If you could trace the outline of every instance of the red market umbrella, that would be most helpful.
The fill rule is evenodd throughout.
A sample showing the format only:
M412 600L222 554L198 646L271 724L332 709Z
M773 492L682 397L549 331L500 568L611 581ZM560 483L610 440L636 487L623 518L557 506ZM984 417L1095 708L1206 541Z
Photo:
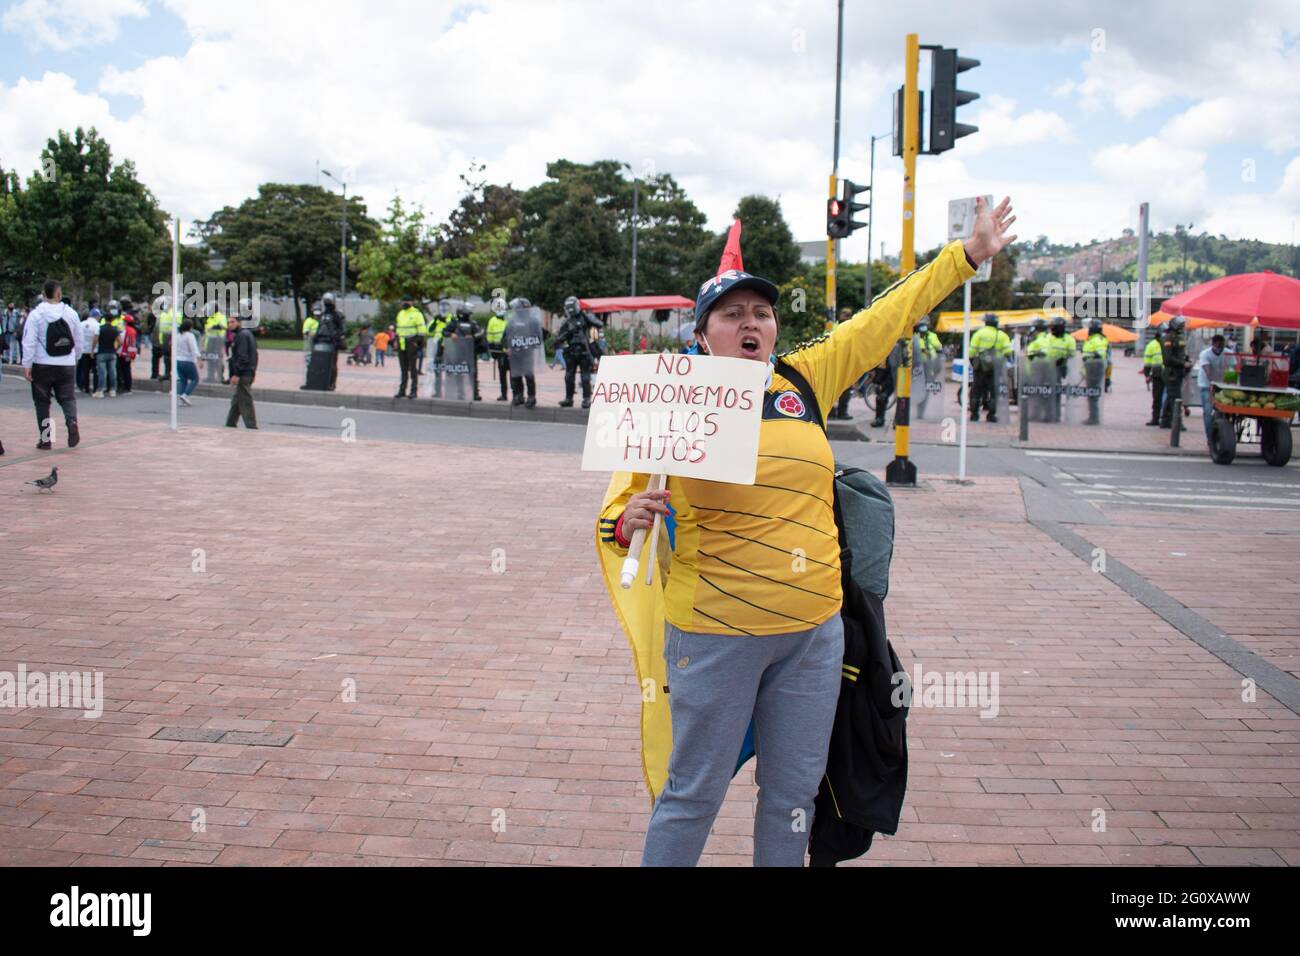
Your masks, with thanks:
M1165 313L1241 325L1257 324L1269 328L1300 329L1300 280L1270 272L1226 276L1198 285L1167 300L1160 309Z

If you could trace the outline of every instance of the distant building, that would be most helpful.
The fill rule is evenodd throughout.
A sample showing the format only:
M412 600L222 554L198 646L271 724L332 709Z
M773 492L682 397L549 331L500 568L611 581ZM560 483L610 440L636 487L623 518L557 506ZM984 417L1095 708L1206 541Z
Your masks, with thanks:
M800 259L803 264L813 265L824 262L826 258L826 239L798 243L800 251ZM837 249L837 262L845 262L842 240Z

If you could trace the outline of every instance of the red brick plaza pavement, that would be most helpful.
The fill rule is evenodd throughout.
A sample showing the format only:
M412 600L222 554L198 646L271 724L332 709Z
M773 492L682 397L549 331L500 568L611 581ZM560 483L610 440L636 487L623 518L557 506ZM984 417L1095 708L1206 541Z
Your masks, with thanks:
M0 465L0 672L102 671L106 710L95 720L69 710L0 708L0 862L11 864L544 864L635 865L650 811L638 764L638 688L592 556L592 517L605 480L579 471L577 456L197 428L171 433L124 419L87 418L81 448L38 456L29 446L30 411L0 407L0 432L10 449ZM891 637L909 669L996 673L1001 697L995 717L971 707L915 706L910 717L911 776L900 832L878 840L863 864L1300 864L1300 718L1264 692L1244 703L1241 676L1027 520L1017 480L985 478L966 486L931 477L927 488L896 495L898 538L887 612ZM1280 666L1295 671L1296 634L1281 600L1251 601L1208 567L1207 518L1127 509L1110 511L1111 525L1075 528ZM748 864L754 792L751 763L735 781L706 850L705 864ZM1242 550L1260 546L1295 517L1244 513L1231 519ZM61 482L50 494L22 484L59 464ZM1191 555L1169 569L1169 550Z

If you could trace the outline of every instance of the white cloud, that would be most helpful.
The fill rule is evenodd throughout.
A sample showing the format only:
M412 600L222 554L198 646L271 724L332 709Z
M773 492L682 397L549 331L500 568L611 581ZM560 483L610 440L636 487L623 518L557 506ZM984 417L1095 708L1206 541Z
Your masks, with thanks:
M981 101L985 104L983 110L973 115L971 122L979 128L979 135L961 140L965 155L970 156L996 149L1016 147L1037 143L1050 143L1065 144L1075 141L1068 122L1056 112L1038 109L1015 114L1016 100L995 94Z
M392 0L364 7L342 0L295 3L288 0L159 0L183 24L192 42L170 56L142 49L105 66L95 90L78 89L65 74L49 73L0 88L0 142L6 167L30 171L46 138L59 128L96 124L121 158L131 157L165 208L194 220L251 195L266 181L311 182L317 159L328 170L354 169L348 186L379 217L395 192L441 216L455 203L470 159L484 161L489 179L527 187L542 180L548 160L610 158L674 174L719 229L746 192L779 196L798 239L822 235L832 133L834 7L809 0L757 0L751 3L663 4L514 0ZM1026 234L1084 240L1133 225L1137 200L1204 218L1216 201L1205 180L1206 129L1228 129L1252 149L1284 145L1300 128L1283 110L1254 121L1235 105L1254 58L1262 84L1293 69L1295 57L1277 46L1279 31L1218 10L1187 12L1183 6L1099 0L1086 8L1045 6L1027 19L1018 0L985 0L957 29L949 4L921 0L905 8L847 8L840 175L866 182L870 128L899 80L904 32L917 29L925 41L1060 50L1063 63L1080 63L1093 28L1105 24L1107 53L1094 53L1079 77L1056 83L1056 93L1126 116L1196 89L1186 111L1149 143L1097 145L1092 182L1064 182L1048 161L1027 170L999 147L1046 149L1075 139L1069 111L1027 108L974 82L986 97L969 108L982 131L919 168L918 247L942 241L947 199L986 192L1014 194ZM101 35L139 6L138 0L23 1L7 13L65 29L43 43ZM901 221L901 177L886 138L877 148L875 238L896 251ZM865 251L865 231L847 242L850 257ZM100 27L74 31L72 9ZM1034 76L1025 79L1043 89L1057 79ZM1221 68L1236 52L1240 70Z
M1208 178L1205 170L1206 154L1200 151L1172 146L1156 137L1149 137L1135 144L1117 144L1098 150L1092 157L1092 165L1112 186L1116 193L1129 199L1137 197L1152 203L1152 207L1167 221L1185 221L1202 216L1207 202Z
M0 23L4 31L23 35L30 46L47 48L57 52L63 52L113 41L118 37L121 21L126 18L144 18L149 14L142 0L22 0L5 11Z

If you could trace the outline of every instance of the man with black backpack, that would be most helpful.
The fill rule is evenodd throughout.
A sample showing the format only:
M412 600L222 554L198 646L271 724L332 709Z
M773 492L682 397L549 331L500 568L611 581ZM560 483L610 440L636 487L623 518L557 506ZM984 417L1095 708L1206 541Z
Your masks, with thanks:
M38 426L38 450L51 450L54 433L49 417L52 394L63 411L68 431L68 447L75 447L80 441L75 396L75 368L83 350L80 320L78 314L62 302L61 284L50 278L43 285L43 300L28 316L23 330L22 359L25 378L30 382Z

